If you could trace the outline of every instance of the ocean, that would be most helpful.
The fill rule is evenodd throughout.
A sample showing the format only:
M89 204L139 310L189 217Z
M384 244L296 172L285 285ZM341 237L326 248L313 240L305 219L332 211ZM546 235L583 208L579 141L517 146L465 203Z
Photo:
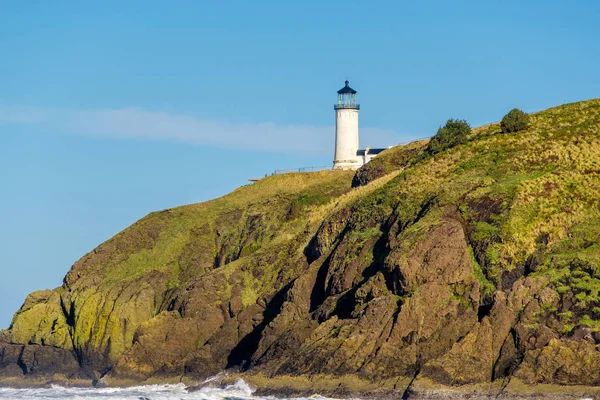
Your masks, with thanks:
M101 400L228 400L259 400L276 399L272 397L263 397L253 396L253 389L242 380L238 380L235 384L223 387L206 387L192 392L183 384L168 385L170 384L141 386L125 388L76 388L57 386L53 386L49 388L34 388L26 389L0 388L0 399L21 400ZM328 400L324 397L315 396L309 399L315 399Z

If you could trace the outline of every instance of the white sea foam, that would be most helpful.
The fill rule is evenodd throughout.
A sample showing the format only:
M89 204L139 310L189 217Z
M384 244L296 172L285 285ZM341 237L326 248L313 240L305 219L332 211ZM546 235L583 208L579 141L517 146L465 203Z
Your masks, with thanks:
M235 384L222 387L205 387L195 391L191 391L183 384L152 385L123 388L70 388L59 386L53 386L49 388L36 388L24 389L0 388L0 399L15 400L273 400L275 397L262 397L254 396L252 388L244 381L240 379ZM319 399L326 400L326 398L314 395L310 400Z

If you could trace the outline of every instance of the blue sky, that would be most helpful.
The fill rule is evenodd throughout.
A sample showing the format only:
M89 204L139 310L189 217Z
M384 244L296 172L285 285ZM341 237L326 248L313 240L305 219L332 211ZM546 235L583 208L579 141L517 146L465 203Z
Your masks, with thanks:
M74 261L150 211L214 198L246 183L248 177L262 176L276 169L330 165L333 151L333 106L337 92L346 78L357 91L360 104L361 145L384 146L432 135L448 118L466 118L474 126L497 120L513 106L532 112L563 103L600 97L600 3L593 1L368 1L128 1L29 1L0 2L0 328L9 326L11 316L31 290L57 287Z

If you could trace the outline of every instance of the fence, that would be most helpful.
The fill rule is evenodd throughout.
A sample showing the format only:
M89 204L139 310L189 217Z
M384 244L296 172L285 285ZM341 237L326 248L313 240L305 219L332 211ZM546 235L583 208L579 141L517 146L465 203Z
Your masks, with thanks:
M315 166L311 167L305 167L292 169L276 170L271 175L285 174L287 173L308 172L314 172L331 169L331 167L319 166Z

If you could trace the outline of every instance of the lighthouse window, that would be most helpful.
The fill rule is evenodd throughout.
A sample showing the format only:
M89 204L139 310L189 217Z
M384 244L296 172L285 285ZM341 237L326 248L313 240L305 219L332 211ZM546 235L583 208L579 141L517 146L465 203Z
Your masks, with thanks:
M353 94L342 94L338 95L338 103L342 105L346 105L350 106L355 104L356 100L356 96Z

